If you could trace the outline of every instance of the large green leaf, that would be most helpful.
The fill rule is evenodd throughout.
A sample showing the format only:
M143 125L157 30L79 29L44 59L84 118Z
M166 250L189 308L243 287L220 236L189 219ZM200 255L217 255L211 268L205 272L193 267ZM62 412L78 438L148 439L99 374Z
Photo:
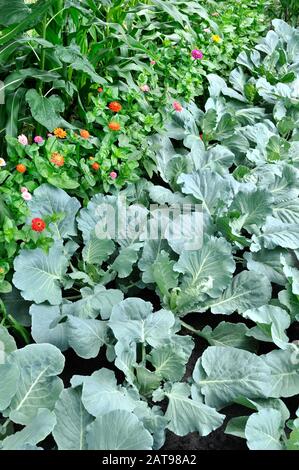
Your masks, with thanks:
M17 346L13 336L10 335L8 331L4 326L0 325L0 364L2 364L4 360L5 363L5 354L9 354L17 349Z
M52 132L55 128L62 127L70 127L70 125L61 117L60 113L62 110L58 108L56 100L54 94L50 98L42 96L34 89L30 89L26 94L26 101L28 102L30 109L32 115L35 120L49 131Z
M8 93L8 97L14 96L16 99L18 96L18 90L25 80L29 78L34 78L41 81L46 82L51 82L59 78L59 74L56 72L43 71L37 68L29 67L31 68L27 68L12 72L6 78L3 85L1 83L0 91L4 91ZM14 99L11 99L11 104L15 105ZM25 87L21 89L24 93L26 91ZM9 124L13 126L13 123ZM12 113L13 109L10 110ZM11 116L9 120L11 121ZM10 133L7 134L10 135Z
M64 357L56 347L49 344L35 344L27 346L12 353L9 357L10 363L18 365L20 376L15 394L6 413L12 421L26 425L34 418L39 408L46 408L52 410L59 395L63 387L62 380L56 376L62 372L64 365Z
M231 246L224 239L211 237L205 240L202 248L196 251L183 251L178 261L174 266L174 270L184 274L181 288L185 290L186 295L194 296L197 291L199 303L207 295L216 299L228 285L235 269L235 263L231 251Z
M205 339L212 346L228 346L236 348L244 349L250 351L255 351L255 341L245 335L249 332L249 328L243 323L232 323L223 321L216 326L213 330L210 326L206 326L201 331L199 335Z
M250 330L247 334L256 338L262 341L273 341L279 348L286 349L289 341L285 331L290 325L291 321L287 312L283 309L279 307L270 305L265 305L255 309L250 309L243 313L243 316L257 323L257 326Z
M92 319L84 319L69 315L67 321L67 336L69 345L74 349L77 355L85 359L89 359L97 356L102 345L105 343L107 330L106 322Z
M7 437L2 441L0 441L0 450L26 450L27 446L34 446L38 443L42 441L50 434L53 429L55 425L56 421L54 413L46 409L41 409L36 411L29 423L21 430L12 435Z
M94 290L94 295L92 301L92 306L96 311L100 313L100 315L103 320L107 320L110 316L114 306L121 302L123 300L124 294L120 290L114 289L107 289L101 285L97 285Z
M245 429L245 435L249 449L254 450L282 450L283 446L282 439L284 423L280 412L274 409L265 409L253 414L248 418Z
M146 429L152 434L153 440L153 449L156 450L160 449L163 445L165 441L165 429L167 424L167 420L164 415L160 407L157 406L149 407L146 402L140 401L136 408L134 409L134 413L139 419L143 424Z
M278 246L284 248L295 249L299 249L299 225L297 224L284 223L272 217L268 217L265 224L262 229L263 233L259 236L253 236L253 241L256 243L251 247L252 251L257 251L263 247L268 249L272 249Z
M168 253L162 250L157 256L149 271L150 273L146 279L144 274L143 276L143 280L145 279L149 280L152 279L157 286L159 290L164 296L168 296L169 290L175 288L177 284L178 273L173 270L175 262L171 260Z
M244 253L244 257L247 262L248 269L256 272L262 275L267 277L269 281L279 285L285 285L286 279L285 274L284 276L281 260L281 255L287 256L289 261L291 261L292 257L290 253L286 250L281 248L276 248L272 250L263 249L255 253Z
M299 370L298 351L298 347L294 345L294 349L290 346L288 350L275 350L263 356L263 359L270 369L271 374L269 382L271 388L270 397L290 397L299 394Z
M80 290L82 297L80 300L63 304L62 309L62 314L75 316L81 318L95 318L100 315L103 320L109 319L113 306L123 300L123 294L120 290L114 289L106 289L104 285L98 284L93 289L85 287Z
M133 243L132 245L122 248L111 266L111 268L115 270L120 278L128 277L131 273L133 268L133 264L138 260L138 253L142 245L143 244L137 243Z
M216 173L209 170L203 170L189 174L182 174L178 179L178 183L182 185L182 192L186 194L191 194L199 201L203 204L203 208L209 213L213 214L222 206L224 205L224 201L227 203L230 197L230 186L226 180Z
M8 4L6 0L0 0L0 5L1 15L0 24L4 26L8 26L12 24L15 24L23 20L30 12L30 8L24 2L24 0L11 0Z
M22 20L18 16L18 22L15 24L5 29L4 30L0 38L0 46L12 40L24 31L32 29L44 16L50 8L54 0L39 0L36 4L32 6L31 13L27 14ZM2 7L0 11L3 11Z
M20 374L20 372L16 364L12 363L2 363L1 361L0 366L1 381L0 384L0 410L5 410L9 405L12 399L16 392ZM2 360L6 358L1 350L0 355Z
M19 112L23 102L24 96L26 90L23 87L18 89L12 93L7 93L6 83L5 82L4 89L7 94L5 98L5 102L7 113L6 131L6 135L16 137L18 134L18 122ZM1 90L2 86L0 86L0 96L1 94Z
M92 238L96 235L102 235L102 228L107 220L107 210L111 208L111 212L109 215L110 218L115 216L115 212L112 212L117 210L117 200L115 196L105 196L102 194L95 194L88 203L87 207L82 209L79 214L78 219L78 226L82 233L85 244ZM103 236L97 238L106 239L111 239L113 235L108 232L105 237Z
M249 192L238 192L234 199L229 209L235 213L235 218L233 221L233 229L240 231L243 227L249 231L251 231L251 226L259 226L265 221L266 217L272 213L271 202L272 202L272 198L271 194L264 190L257 190Z
M225 434L234 435L232 436L240 437L245 439L245 429L248 418L248 416L238 416L230 419L225 429Z
M126 379L129 384L134 385L136 380L135 373L135 366L137 362L137 358L136 345L131 343L124 339L122 341L118 341L114 347L114 351L116 355L115 362L115 366L122 371L125 375Z
M62 318L59 306L50 306L45 304L41 305L37 305L33 304L30 308L30 313L32 320L31 335L36 343L49 343L57 347L62 351L66 350L68 347L68 337L67 326L65 322L59 323Z
M84 72L91 78L93 82L98 83L105 84L108 82L104 78L97 74L93 66L89 61L87 57L82 54L79 47L76 45L72 45L67 47L59 46L56 47L55 50L57 57L62 62L70 65L72 69Z
M121 302L113 308L111 316L108 323L116 338L120 341L124 338L133 342L147 343L154 347L164 344L165 340L170 337L171 329L175 321L174 315L169 310L161 310L157 312L153 312L153 307L150 303L137 298L130 298Z
M181 380L185 372L186 366L186 358L180 353L179 349L176 351L173 345L165 345L154 349L151 354L149 360L155 369L155 373L160 377L167 380L173 381L177 381Z
M87 450L86 433L87 426L93 421L93 418L85 409L81 400L81 391L79 388L75 389L69 388L62 391L56 403L54 410L57 422L53 431L53 435L59 450Z
M177 383L172 386L171 391L165 393L165 394L169 401L165 416L169 420L168 429L180 436L183 436L191 432L197 431L200 436L205 436L222 425L224 417L224 415L219 414L215 409L208 406L194 397L193 399L189 398L191 393L189 384Z
M193 158L196 170L203 169L207 168L222 175L222 176L226 174L229 167L233 164L235 156L229 149L221 145L217 145L200 154L196 153Z
M270 397L271 386L270 381L271 371L265 360L258 356L247 351L231 347L211 346L206 349L201 357L196 363L193 374L194 381L198 385L201 392L205 397L205 403L210 406L217 408L221 408L231 403L239 396L245 396L251 398Z
M62 299L61 284L68 266L68 260L64 254L62 246L58 244L52 246L47 255L43 250L39 248L32 250L21 250L20 254L15 259L14 264L15 272L13 278L13 282L16 287L21 290L23 297L27 300L32 300L37 303L41 303L47 300L51 305L56 305L60 304Z
M71 381L73 386L83 385L82 394L82 402L87 411L92 415L96 417L104 414L110 411L119 410L124 410L131 411L136 407L136 402L125 387L117 385L117 382L114 373L110 370L103 368L93 373L91 376L74 376Z
M142 254L139 260L138 265L139 270L142 271L142 278L143 282L148 283L155 283L153 267L157 259L160 259L160 254L162 251L167 252L168 246L167 241L160 238L156 240L151 240L149 239L145 241L142 251Z
M109 239L104 239L98 238L94 236L90 238L90 239L86 244L82 252L83 258L86 263L91 264L101 264L108 259L110 255L114 252L115 248L114 242Z
M124 410L115 410L98 417L93 423L89 425L87 432L87 442L89 450L148 450L152 449L153 441L152 437L135 415Z
M271 286L268 279L256 273L249 271L243 271L234 277L230 285L223 293L221 297L214 301L209 303L208 305L211 309L212 313L227 314L231 314L236 311L239 313L243 313L248 309L254 307L258 307L267 303L271 296Z
M31 218L42 218L55 216L59 216L58 220L50 223L49 228L52 232L52 237L60 239L76 235L75 217L80 207L79 201L75 198L70 196L63 190L47 184L43 184L37 188L34 192L32 200L28 204Z

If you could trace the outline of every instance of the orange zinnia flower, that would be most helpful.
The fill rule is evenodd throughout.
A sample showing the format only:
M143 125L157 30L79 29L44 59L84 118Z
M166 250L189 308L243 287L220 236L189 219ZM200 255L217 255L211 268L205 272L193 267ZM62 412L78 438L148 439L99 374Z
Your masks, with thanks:
M102 87L98 87L98 89L97 89L99 93L103 92L103 88Z
M111 121L108 125L109 129L111 129L113 131L119 131L121 127L119 123L115 121Z
M61 128L57 128L55 129L54 130L54 135L57 137L62 139L66 137L67 134L65 130Z
M119 102L115 101L114 101L110 103L109 104L108 106L110 110L117 113L117 112L121 111L122 107L122 106Z
M57 152L53 152L51 156L50 162L59 167L63 166L65 162L64 157L60 154Z
M90 133L86 130L80 130L80 136L85 139L88 139L90 137Z
M100 166L97 162L95 162L91 165L94 170L97 171L99 170Z
M25 173L27 168L26 167L24 164L19 164L16 166L16 170L20 173Z

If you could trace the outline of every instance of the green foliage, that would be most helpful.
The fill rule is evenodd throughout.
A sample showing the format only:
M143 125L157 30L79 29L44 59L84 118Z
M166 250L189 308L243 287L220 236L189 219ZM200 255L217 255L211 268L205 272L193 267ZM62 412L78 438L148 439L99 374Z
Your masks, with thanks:
M183 2L153 0L149 2L40 1L29 4L14 0L1 16L0 65L7 95L1 118L6 139L0 171L0 312L0 450L41 450L48 435L57 450L158 450L164 445L167 429L182 437L194 432L203 437L223 425L227 405L244 406L244 414L228 421L226 433L246 439L249 450L298 449L298 413L291 416L284 400L299 394L298 346L292 342L299 317L299 250L298 83L299 69L298 30L278 18L264 38L255 43L266 28L268 1L228 2ZM64 351L70 349L83 360L95 358L108 364L88 375L75 375L63 385ZM199 355L191 334L206 343L190 375L191 354ZM193 212L171 212L174 206L194 207ZM204 59L192 59L191 51L201 47ZM206 313L216 316L213 328L205 323ZM219 319L218 315L233 315L230 322ZM193 327L202 316L202 329ZM154 204L163 205L163 215ZM33 142L38 134L44 140Z

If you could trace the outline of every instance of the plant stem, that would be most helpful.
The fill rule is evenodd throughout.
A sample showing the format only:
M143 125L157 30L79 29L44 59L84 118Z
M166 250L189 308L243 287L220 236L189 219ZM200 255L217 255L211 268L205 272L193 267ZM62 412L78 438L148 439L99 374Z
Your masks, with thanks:
M8 316L8 320L12 326L12 328L14 328L16 332L18 332L26 344L30 344L30 336L25 327L18 322L13 316L9 314Z
M77 300L82 298L82 295L74 295L76 296L72 296L64 297L64 299L69 300Z
M145 364L146 354L145 343L142 343L142 351L141 349L142 357L142 363Z
M185 328L198 336L201 336L199 337L205 338L205 336L200 330L196 330L195 328L181 320L181 325Z
M1 325L5 325L5 323L8 317L7 313L6 308L2 300L0 298L0 311L3 315L3 318L1 322Z
M5 422L1 425L1 427L6 428L7 426L11 421L8 417Z

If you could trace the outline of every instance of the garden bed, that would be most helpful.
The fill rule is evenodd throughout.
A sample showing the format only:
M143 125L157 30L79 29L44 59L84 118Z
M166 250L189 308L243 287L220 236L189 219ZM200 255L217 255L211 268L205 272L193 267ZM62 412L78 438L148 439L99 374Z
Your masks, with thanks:
M273 450L299 450L299 424L299 48L298 7L295 3L272 0L180 2L154 0L121 2L17 0L9 8L0 0L0 168L0 450L9 450Z

